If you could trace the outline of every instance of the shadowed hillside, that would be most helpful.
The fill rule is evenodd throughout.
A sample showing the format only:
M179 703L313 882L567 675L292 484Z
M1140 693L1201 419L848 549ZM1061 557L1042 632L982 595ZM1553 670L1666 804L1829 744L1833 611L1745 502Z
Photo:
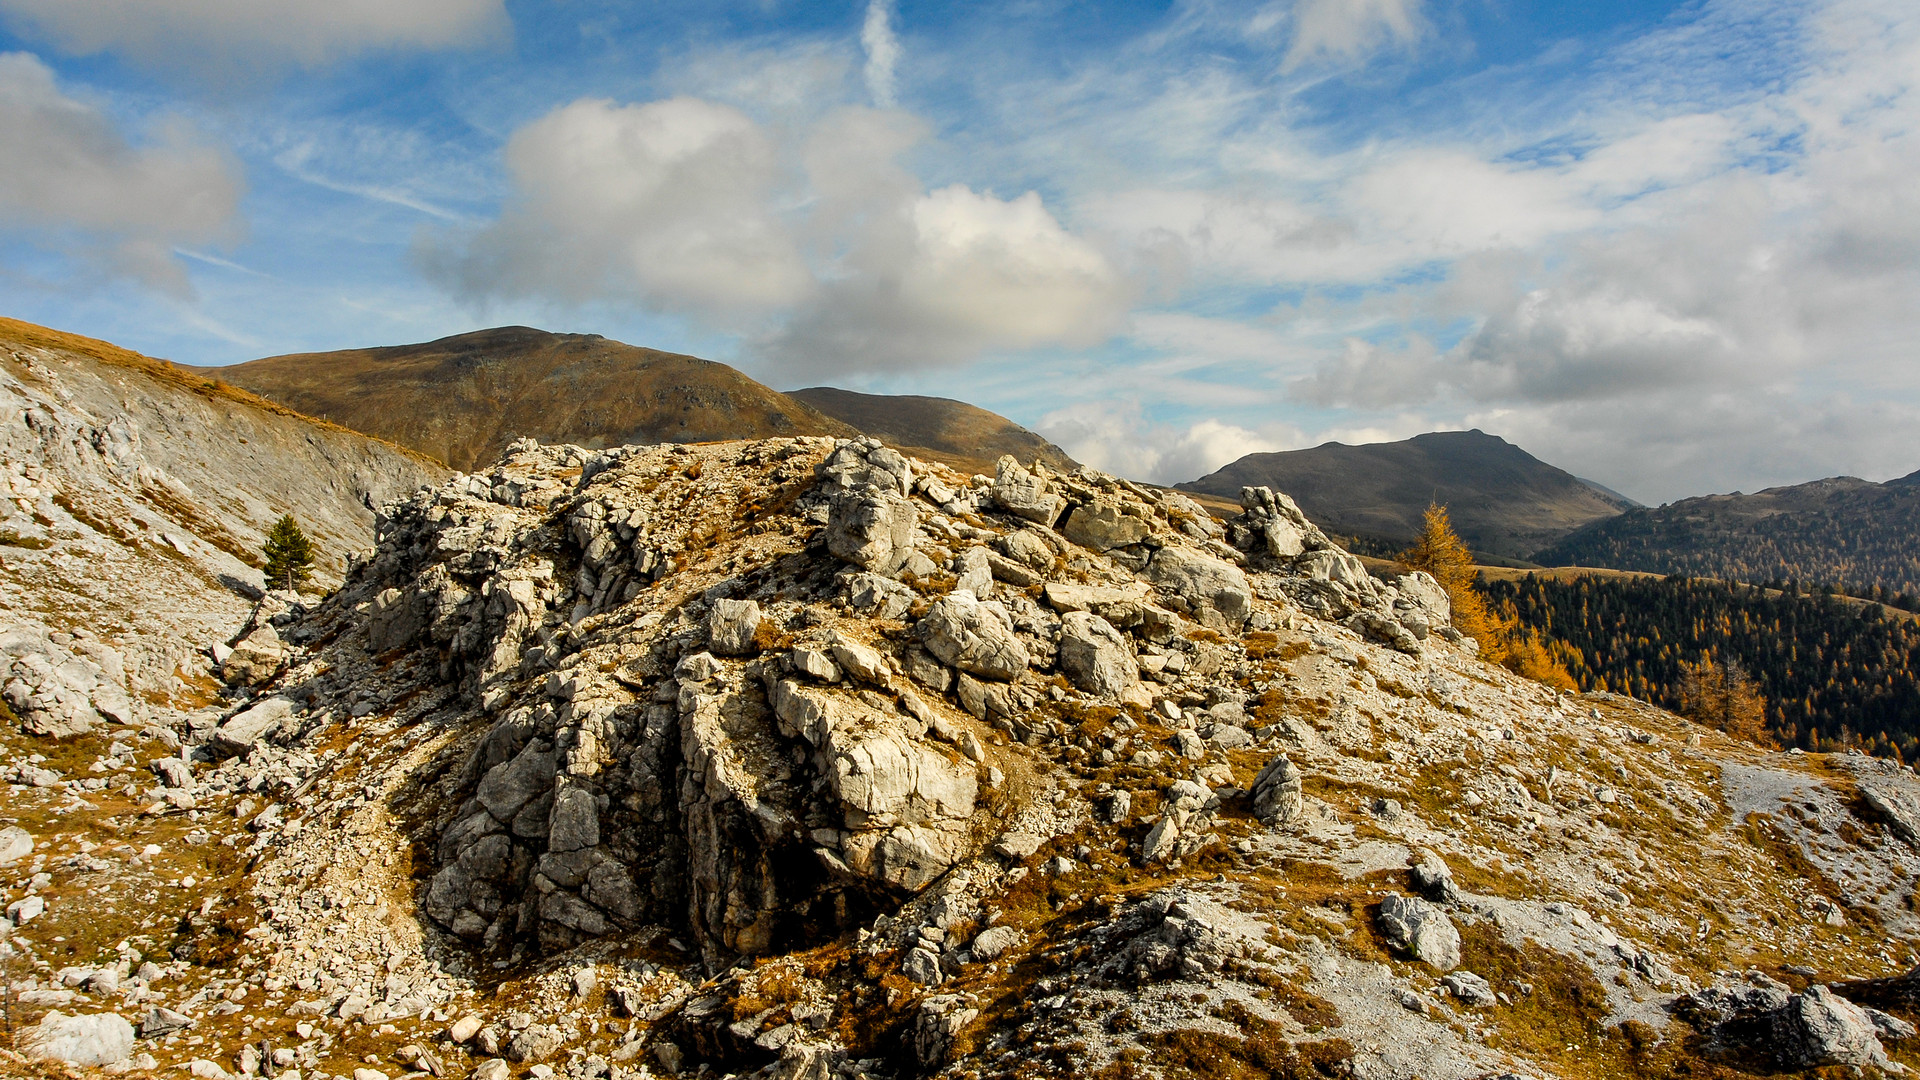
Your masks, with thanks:
M1479 552L1519 558L1590 522L1619 514L1634 504L1538 459L1500 438L1477 431L1427 433L1402 442L1350 446L1335 442L1304 450L1248 455L1179 489L1237 499L1241 487L1266 486L1289 493L1312 520L1329 531L1398 544L1417 536L1425 508L1432 502L1447 506L1458 533Z
M1036 459L1068 472L1078 465L1057 445L997 414L953 399L908 395L871 395L829 387L814 387L788 392L790 396L821 412L902 449L953 464L966 463L969 468L991 471L992 462L1005 453L1027 464Z
M526 327L501 327L413 345L276 356L217 370L222 379L293 408L433 455L467 472L497 457L515 438L529 437L596 448L633 443L690 442L800 435L854 436L855 430L720 363L623 344L597 335L554 334Z

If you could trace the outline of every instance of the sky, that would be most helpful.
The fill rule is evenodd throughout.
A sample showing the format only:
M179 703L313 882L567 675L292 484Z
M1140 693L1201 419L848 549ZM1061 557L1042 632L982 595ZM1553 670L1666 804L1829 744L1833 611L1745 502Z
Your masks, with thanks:
M1089 464L1150 482L1190 480L1247 453L1477 427L1646 503L1849 474L1880 481L1920 469L1920 12L1912 0L1522 3L1517 0L1279 0L1260 2L810 0L0 0L0 312L191 364L224 364L287 352L408 343L505 323L592 334L725 361L782 390L815 385L962 398L1037 429Z

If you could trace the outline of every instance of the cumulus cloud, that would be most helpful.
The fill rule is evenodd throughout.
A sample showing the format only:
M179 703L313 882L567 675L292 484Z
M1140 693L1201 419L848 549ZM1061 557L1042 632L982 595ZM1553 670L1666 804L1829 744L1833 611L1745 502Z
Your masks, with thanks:
M892 12L891 0L869 0L860 40L867 57L864 77L874 104L882 108L892 108L895 104L895 71L901 52L901 46L891 24Z
M824 115L797 146L730 106L685 97L639 105L584 100L559 109L514 134L505 155L514 194L498 220L476 230L435 233L420 246L421 260L433 276L470 300L533 297L575 304L598 300L632 301L655 311L696 316L715 329L743 335L757 358L789 379L957 362L984 350L1093 345L1113 333L1125 317L1132 287L1100 249L1066 229L1033 191L1007 199L957 183L930 192L897 158L926 136L923 123L898 111L846 108Z
M809 286L808 274L793 237L771 206L780 178L775 143L739 109L690 98L676 98L640 105L586 99L561 107L513 134L504 153L514 199L498 220L472 233L440 234L423 245L422 258L431 274L471 299L530 296L576 304L611 298L715 320L783 308L798 301Z
M1426 30L1420 0L1301 0L1293 7L1293 37L1281 65L1286 72L1315 61L1353 61L1385 48L1406 47L1416 42Z
M818 290L779 335L761 345L760 352L789 376L896 369L958 362L990 349L1024 349L1049 345L1089 347L1116 333L1125 317L1133 289L1099 249L1065 229L1032 191L1008 200L955 184L879 210L848 238L851 248L836 273L824 277Z
M1276 451L1300 443L1299 431L1288 429L1264 434L1208 418L1186 426L1151 422L1137 403L1074 403L1046 415L1035 426L1035 430L1087 465L1119 475L1154 483L1171 484L1197 479L1249 453Z
M441 48L472 45L502 35L509 25L502 0L195 0L0 0L0 13L12 24L72 55L116 52L148 66L176 69L185 60L223 70L256 70L287 64L315 66L373 48Z
M49 69L31 54L0 54L0 170L0 227L22 231L69 252L101 263L104 269L179 293L187 290L186 276L171 252L176 245L220 243L237 237L237 209L243 186L236 167L225 155L200 143L183 127L164 128L157 145L133 146L98 108L62 93Z

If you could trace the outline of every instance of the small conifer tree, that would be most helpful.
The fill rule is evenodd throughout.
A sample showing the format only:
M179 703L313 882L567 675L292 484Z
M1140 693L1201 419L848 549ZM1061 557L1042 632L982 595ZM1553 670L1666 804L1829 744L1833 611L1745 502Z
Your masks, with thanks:
M1696 664L1685 664L1681 683L1682 713L1697 722L1766 747L1774 745L1767 723L1765 702L1753 680L1739 664L1710 656Z
M1413 546L1401 554L1399 562L1409 570L1421 570L1431 574L1449 597L1452 624L1459 632L1476 639L1483 659L1503 665L1516 673L1565 691L1578 688L1557 649L1531 632L1518 628L1514 620L1492 607L1476 586L1479 572L1472 553L1452 527L1446 507L1434 504L1425 511L1422 533Z
M295 591L310 578L314 559L313 546L291 514L286 514L276 522L270 531L263 547L266 563L263 572L269 586Z
M1434 504L1425 511L1422 533L1413 546L1401 554L1399 562L1409 570L1424 571L1434 577L1450 600L1452 625L1461 633L1474 638L1480 644L1483 658L1497 662L1503 660L1506 635L1498 617L1487 605L1481 593L1474 587L1478 572L1472 553L1452 527L1446 507Z

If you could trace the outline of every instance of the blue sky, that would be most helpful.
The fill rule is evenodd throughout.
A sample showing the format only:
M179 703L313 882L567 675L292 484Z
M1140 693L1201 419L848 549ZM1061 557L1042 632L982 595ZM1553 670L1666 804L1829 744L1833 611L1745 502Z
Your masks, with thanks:
M0 0L0 275L8 313L193 364L423 339L506 322L588 333L725 360L782 389L814 384L963 397L1037 428L1089 462L1147 480L1187 480L1247 452L1471 427L1501 434L1548 460L1648 501L1851 473L1881 480L1920 468L1920 93L1920 16L1909 1L1542 4L1495 0L1277 0L1271 3L883 2L609 3L591 0Z

